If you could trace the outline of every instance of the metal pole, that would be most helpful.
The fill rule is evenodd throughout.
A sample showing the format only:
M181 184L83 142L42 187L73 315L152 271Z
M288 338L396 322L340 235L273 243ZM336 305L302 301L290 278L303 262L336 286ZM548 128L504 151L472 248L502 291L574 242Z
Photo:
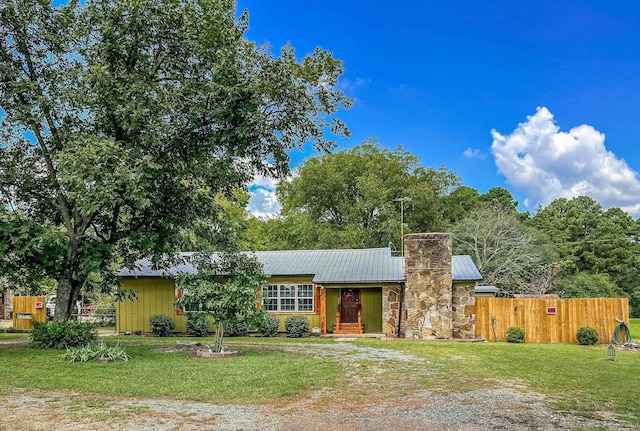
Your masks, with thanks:
M403 246L404 240L404 222L403 218L404 214L404 199L402 199L401 202L401 256L404 256L404 244Z
M399 201L401 204L401 256L404 256L404 203L407 202L411 201L411 198L407 197L401 197L403 198L397 198L392 200L395 201Z

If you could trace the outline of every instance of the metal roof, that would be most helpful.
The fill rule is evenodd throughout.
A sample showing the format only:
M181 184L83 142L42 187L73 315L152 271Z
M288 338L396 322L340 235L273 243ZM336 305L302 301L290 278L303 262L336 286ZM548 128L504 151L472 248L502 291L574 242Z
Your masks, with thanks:
M392 257L389 248L376 248L374 249L325 250L296 250L257 252L256 255L259 261L263 263L266 273L270 275L313 275L313 281L319 283L361 283L384 282L399 282L404 280L403 258Z
M495 286L475 286L475 292L478 293L496 293L500 290Z
M482 280L482 276L469 255L457 255L452 257L452 276L453 280L458 281L477 281Z
M371 249L318 250L297 250L267 251L251 253L263 264L265 273L271 276L290 276L305 275L312 276L314 282L319 283L347 284L389 282L401 282L405 280L404 267L404 258L391 256L390 248L373 248ZM122 277L162 277L173 276L180 272L194 273L195 269L188 263L173 265L165 269L153 270L149 260L143 259L137 262L136 268L130 269L124 268L118 273ZM452 275L454 281L479 280L483 279L469 256L452 256ZM177 253L176 258L189 258L194 253Z

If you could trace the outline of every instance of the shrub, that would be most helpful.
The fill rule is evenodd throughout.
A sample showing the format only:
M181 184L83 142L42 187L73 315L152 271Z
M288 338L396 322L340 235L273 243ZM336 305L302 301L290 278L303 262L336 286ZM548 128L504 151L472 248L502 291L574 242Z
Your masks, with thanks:
M98 338L98 336L95 324L91 322L82 322L75 320L62 320L64 321L38 322L34 322L34 328L30 334L30 346L37 348L50 348L63 349L72 347L83 346L96 342Z
M576 336L577 339L580 345L595 345L598 341L599 335L596 329L589 327L585 326L578 329Z
M302 315L295 315L285 318L285 330L287 334L287 337L295 338L299 338L305 336L310 330L310 323L307 317Z
M127 361L130 357L126 352L124 347L116 346L108 346L101 342L101 343L78 347L70 348L63 354L63 359L72 362L83 362L94 361L111 362L119 360Z
M188 313L186 320L186 331L187 335L197 337L204 337L208 336L210 324L208 315L204 313Z
M248 332L247 328L244 322L238 322L234 323L228 323L224 324L224 337L236 337L247 336Z
M170 335L175 328L175 325L172 319L168 316L164 314L159 314L157 315L152 315L149 320L152 333L156 336L161 337L165 337Z
M279 320L276 316L269 314L265 314L262 322L259 328L259 332L266 337L271 337L276 335L278 331L279 327Z
M514 343L522 343L524 340L525 336L525 332L524 328L520 327L513 326L508 328L506 338L507 342Z

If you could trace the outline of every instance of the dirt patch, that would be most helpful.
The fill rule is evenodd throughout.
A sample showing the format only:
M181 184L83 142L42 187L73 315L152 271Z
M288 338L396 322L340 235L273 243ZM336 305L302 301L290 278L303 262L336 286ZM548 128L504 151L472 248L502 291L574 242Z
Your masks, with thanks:
M27 338L16 338L14 339L10 339L0 340L0 346L23 345L25 345L29 343L29 339Z
M210 346L195 342L178 342L175 346L168 348L155 349L156 352L167 353L184 353L192 357L202 359L221 359L232 358L243 355L242 353L235 350L228 350L220 353L212 352Z

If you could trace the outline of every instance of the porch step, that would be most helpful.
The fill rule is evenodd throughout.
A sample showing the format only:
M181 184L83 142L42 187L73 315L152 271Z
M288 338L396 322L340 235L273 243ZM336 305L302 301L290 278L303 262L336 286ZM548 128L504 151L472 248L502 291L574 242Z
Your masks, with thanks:
M334 328L333 333L336 334L360 334L364 333L364 326L363 324L361 329L358 323L341 323L340 325L340 329L336 331L335 325Z

